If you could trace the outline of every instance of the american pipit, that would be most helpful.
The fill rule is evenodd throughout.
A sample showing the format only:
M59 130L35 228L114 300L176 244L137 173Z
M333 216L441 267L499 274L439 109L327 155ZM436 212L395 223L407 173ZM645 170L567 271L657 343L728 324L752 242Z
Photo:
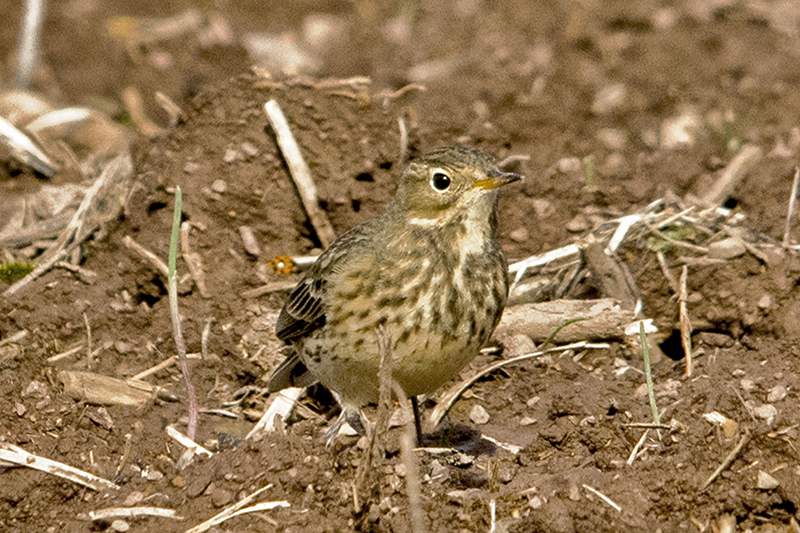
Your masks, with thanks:
M384 213L346 232L324 251L294 289L277 319L276 336L294 346L294 352L274 371L268 386L272 392L291 386L307 386L318 381L337 394L342 406L342 415L326 434L331 439L345 420L359 429L362 406L377 400L379 363L378 328L384 332L391 353L393 377L409 397L432 392L457 374L488 341L500 319L508 293L507 263L496 237L498 187L521 179L520 175L502 172L493 157L467 146L436 149L407 164L396 194Z

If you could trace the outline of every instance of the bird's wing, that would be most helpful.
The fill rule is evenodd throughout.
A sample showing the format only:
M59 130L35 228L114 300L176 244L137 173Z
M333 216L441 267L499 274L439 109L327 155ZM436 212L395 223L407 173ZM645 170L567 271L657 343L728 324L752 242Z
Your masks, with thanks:
M318 259L306 275L293 290L280 313L276 325L276 335L279 339L289 342L304 336L325 324L325 313L328 279L333 275L344 270L352 263L362 261L368 252L377 219L372 220L356 227L339 237Z

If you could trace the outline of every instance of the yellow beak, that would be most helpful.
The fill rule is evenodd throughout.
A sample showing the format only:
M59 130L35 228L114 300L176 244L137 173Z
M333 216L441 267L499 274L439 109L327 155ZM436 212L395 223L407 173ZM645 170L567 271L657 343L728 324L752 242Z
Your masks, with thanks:
M505 185L524 179L524 176L514 173L498 172L485 179L476 181L473 185L473 188L479 188L487 190L493 189Z

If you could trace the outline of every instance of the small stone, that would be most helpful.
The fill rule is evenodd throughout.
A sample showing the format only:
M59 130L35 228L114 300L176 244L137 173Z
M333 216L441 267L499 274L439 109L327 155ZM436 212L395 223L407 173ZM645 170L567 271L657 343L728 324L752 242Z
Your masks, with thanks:
M488 493L484 490L476 488L468 488L470 489L458 490L454 490L447 493L447 496L452 502L459 503L475 500L483 500L488 498Z
M720 347L720 348L733 346L735 342L732 338L725 334L704 331L697 334L697 340L710 347Z
M131 352L133 348L131 344L123 341L115 341L113 345L116 351L120 354L125 354Z
M443 478L447 476L448 472L447 466L443 464L437 460L433 460L431 463L431 469L430 476L432 479L436 479Z
M149 481L158 481L164 478L164 474L158 470L154 469L149 469L146 475L146 479Z
M490 420L490 416L486 409L480 405L475 405L471 410L469 416L470 420L475 424L480 425L485 424Z
M608 150L618 151L624 149L628 141L627 134L623 130L615 128L601 128L597 133L597 138Z
M538 218L542 219L547 218L555 214L555 208L551 202L545 199L531 199L531 204Z
M506 484L510 483L514 478L516 474L517 470L516 465L507 463L501 463L497 469L497 478L501 483Z
M237 150L228 148L225 152L223 156L223 161L226 163L231 163L238 160L243 159L242 153Z
M740 380L740 385L743 390L747 392L753 392L757 387L757 386L754 380L744 378Z
M764 293L757 303L758 308L765 310L769 309L772 305L772 298L770 294Z
M239 226L239 232L246 252L252 256L257 257L261 256L261 249L253 229L248 226Z
M201 169L201 165L195 162L188 162L183 166L183 171L188 174L191 174Z
M740 239L732 237L715 242L708 246L709 254L708 252L709 257L720 259L731 259L743 255L747 250L744 242Z
M564 174L573 172L577 172L581 170L581 160L576 157L565 157L567 158L562 158L556 163L556 167L559 172Z
M590 227L590 224L587 218L581 212L572 219L572 220L567 223L565 227L569 232L576 233L587 231Z
M529 236L529 233L526 227L519 227L511 232L508 237L513 241L519 243L523 243L527 241Z
M137 505L143 501L145 497L144 493L140 491L132 491L125 499L122 504L122 506L127 507L132 507Z
M573 501L580 501L581 497L580 489L575 481L571 481L569 485L568 494L569 499Z
M215 192L221 194L225 193L229 189L226 181L222 179L216 179L212 184L211 189Z
M233 493L227 490L219 488L215 488L211 495L212 504L216 507L225 507L233 501Z
M172 485L177 488L181 488L185 486L186 482L184 478L179 475L174 477L171 481Z
M116 519L111 524L110 529L119 533L124 533L130 530L130 525L126 522L122 520Z
M768 425L772 425L778 413L777 409L774 405L770 404L764 404L754 408L753 411L753 415L761 419L765 420Z
M538 396L533 396L526 401L526 405L528 408L532 408L539 402L541 398Z
M30 382L26 389L22 393L22 397L43 398L47 395L48 387L45 383L35 380Z
M591 108L591 112L597 115L605 115L610 113L621 107L627 99L628 94L627 87L622 83L614 83L601 88L595 95Z
M788 393L787 388L783 385L777 385L771 389L768 394L767 399L768 403L774 403L782 400L786 397Z
M732 371L732 375L735 377L742 377L746 375L746 373L744 370L740 369L735 369Z
M763 490L773 490L779 487L780 483L771 475L763 471L759 470L757 477L757 488Z
M403 478L405 477L407 472L405 463L399 463L393 466L395 467L393 468L394 472L398 477Z
M24 404L17 402L15 405L15 409L18 417L23 417L25 414L27 409L26 408Z
M523 427L526 427L532 425L536 423L536 419L527 416L523 416L519 421L519 425Z
M667 149L671 149L683 146L694 146L697 134L701 126L701 120L697 113L691 110L688 110L677 116L669 118L662 123L661 130L661 147Z
M255 147L252 143L248 142L243 142L240 147L243 153L250 157L254 157L254 156L258 155L259 151L257 147Z
M535 497L532 497L528 504L532 509L536 510L540 509L543 505L543 503L542 499L538 496L533 496Z
M687 302L693 304L699 303L703 301L704 297L702 293L698 292L691 292L687 298Z

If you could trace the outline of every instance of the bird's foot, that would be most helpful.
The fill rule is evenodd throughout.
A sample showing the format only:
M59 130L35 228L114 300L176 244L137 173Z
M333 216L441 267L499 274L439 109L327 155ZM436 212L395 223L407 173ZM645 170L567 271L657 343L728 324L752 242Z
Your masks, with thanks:
M324 435L326 442L326 448L332 449L341 429L346 423L360 436L364 436L368 434L369 422L360 409L353 409L343 408L337 420L326 430Z

